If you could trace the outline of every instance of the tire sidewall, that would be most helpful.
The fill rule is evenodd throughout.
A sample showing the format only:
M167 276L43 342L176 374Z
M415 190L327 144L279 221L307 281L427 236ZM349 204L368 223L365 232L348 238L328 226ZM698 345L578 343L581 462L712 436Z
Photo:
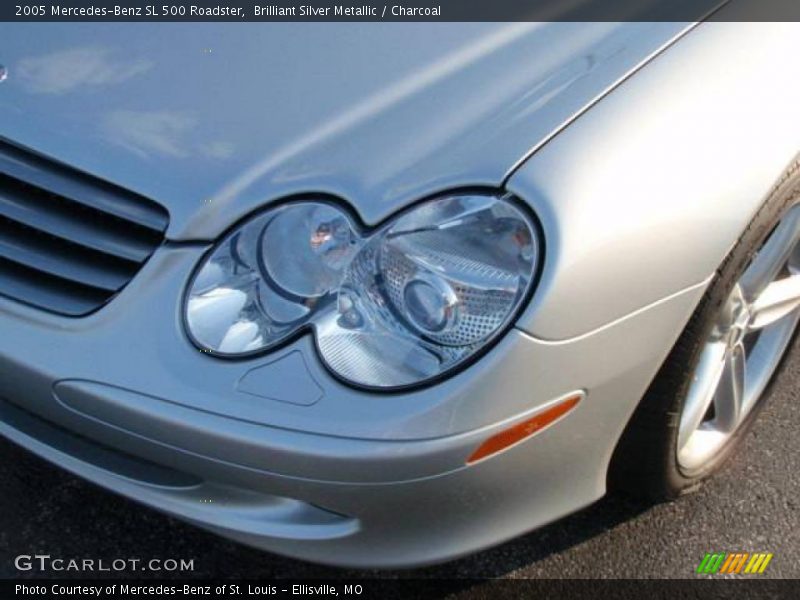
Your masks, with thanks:
M633 414L621 437L612 457L608 478L610 488L658 500L669 499L694 490L706 478L720 469L741 444L772 391L777 376L783 366L797 336L795 332L771 378L752 410L715 456L701 467L691 471L684 470L678 463L678 430L684 403L704 346L733 288L756 253L789 209L800 201L800 154L774 186L714 275L699 303Z
M794 168L773 191L764 203L713 278L704 298L683 335L689 338L675 347L682 350L689 349L688 356L670 356L669 361L674 369L680 369L683 364L684 376L672 378L681 382L675 394L670 413L677 416L669 422L669 444L667 455L670 459L667 471L669 489L674 494L684 493L718 470L736 449L752 427L767 398L791 348L796 332L783 354L767 386L748 415L715 456L699 468L692 470L686 469L679 464L677 443L680 416L704 346L718 320L720 313L737 283L757 252L784 216L800 199L800 170Z

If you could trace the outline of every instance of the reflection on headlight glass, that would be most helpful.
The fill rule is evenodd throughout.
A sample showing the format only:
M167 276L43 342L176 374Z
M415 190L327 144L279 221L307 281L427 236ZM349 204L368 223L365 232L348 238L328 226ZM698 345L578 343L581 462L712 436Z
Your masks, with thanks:
M197 344L218 355L247 355L276 345L306 326L312 326L321 358L338 376L362 386L395 388L429 380L451 370L496 337L506 327L519 308L532 281L538 260L538 243L531 220L509 201L492 195L452 195L424 203L374 232L360 232L346 213L329 203L317 201L292 202L257 216L222 240L198 270L188 292L185 310L188 330Z

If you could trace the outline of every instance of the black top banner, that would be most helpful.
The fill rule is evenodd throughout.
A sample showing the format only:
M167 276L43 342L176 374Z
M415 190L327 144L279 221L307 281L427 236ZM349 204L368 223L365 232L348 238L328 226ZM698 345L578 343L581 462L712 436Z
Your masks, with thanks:
M420 21L447 22L492 21L693 21L708 20L731 21L800 21L800 1L796 0L393 0L344 2L340 0L198 0L165 0L150 4L128 0L4 0L0 5L0 21L54 22L91 21L165 22L170 21L295 21Z

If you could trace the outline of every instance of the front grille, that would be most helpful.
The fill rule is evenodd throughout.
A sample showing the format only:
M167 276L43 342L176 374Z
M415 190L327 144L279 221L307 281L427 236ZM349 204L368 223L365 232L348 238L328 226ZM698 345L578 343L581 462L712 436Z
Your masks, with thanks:
M82 316L97 309L109 301L128 283L163 240L168 221L166 209L150 200L0 140L0 294L46 310L70 316Z

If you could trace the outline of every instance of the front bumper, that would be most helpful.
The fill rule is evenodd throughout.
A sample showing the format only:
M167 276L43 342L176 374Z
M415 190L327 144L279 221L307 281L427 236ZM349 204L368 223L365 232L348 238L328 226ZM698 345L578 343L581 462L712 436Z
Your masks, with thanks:
M180 299L187 279L205 247L191 244L162 246L133 281L108 307L84 319L64 319L0 298L0 433L35 453L106 488L239 541L287 555L337 565L396 567L436 562L487 547L575 511L603 495L608 462L624 425L703 291L704 284L680 292L587 335L561 342L542 342L515 328L476 364L435 387L399 394L375 394L348 388L326 374L307 336L265 357L244 361L220 361L198 351L185 337L180 325ZM588 395L566 418L519 445L469 467L465 460L486 438L578 388Z

